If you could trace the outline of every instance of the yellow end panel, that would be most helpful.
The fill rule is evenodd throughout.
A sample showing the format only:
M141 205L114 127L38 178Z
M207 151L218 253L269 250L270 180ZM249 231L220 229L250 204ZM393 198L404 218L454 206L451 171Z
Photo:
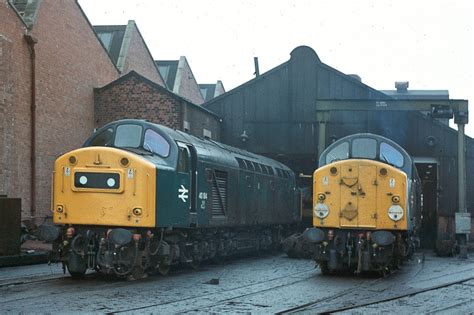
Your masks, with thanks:
M340 193L340 227L358 227L359 222L358 187L360 186L359 179L359 171L357 163L350 160L346 163L340 165L340 181L339 185Z
M336 162L322 167L314 172L313 181L313 225L317 227L351 228L358 229L380 229L395 230L407 228L406 213L406 175L398 169L383 163L375 161L354 159ZM403 210L404 214L401 220L395 222L388 217L388 209L395 204L399 205ZM318 204L325 204L329 210L328 215L322 219L316 216L315 210ZM392 197L399 197L399 203L394 203Z
M377 167L371 162L368 163L365 161L359 163L359 183L357 195L359 200L358 223L358 228L376 228L377 224L377 201L376 197L377 193Z
M407 214L406 210L407 198L407 175L395 167L381 164L378 168L378 190L377 197L379 205L378 210L378 229L397 230L407 230ZM398 203L403 210L403 216L401 220L396 222L390 219L388 215L388 209L394 204L392 199L395 196L401 197ZM387 170L387 174L382 176L380 171L384 168Z
M102 225L113 226L148 227L154 227L156 203L155 197L156 189L156 166L133 153L113 148L103 147L88 147L72 151L58 158L55 163L53 178L53 196L52 207L54 224ZM81 178L81 174L86 174L86 178ZM93 187L91 183L99 183Z
M339 227L340 221L339 215L340 211L340 202L341 196L339 186L340 188L340 169L339 165L331 164L318 169L313 173L313 226L320 227ZM322 220L315 215L314 210L318 202L318 195L323 193L325 197L324 204L328 205L329 212L327 217ZM335 173L331 173L331 169L333 166L336 171Z

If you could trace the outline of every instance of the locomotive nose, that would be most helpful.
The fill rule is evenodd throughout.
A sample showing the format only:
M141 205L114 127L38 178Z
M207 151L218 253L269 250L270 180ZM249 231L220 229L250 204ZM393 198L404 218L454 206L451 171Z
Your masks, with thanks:
M156 167L151 163L139 156L126 151L113 148L101 147L88 147L73 151L56 159L53 177L52 206L54 223L61 224L101 225L145 227L155 227L155 203Z

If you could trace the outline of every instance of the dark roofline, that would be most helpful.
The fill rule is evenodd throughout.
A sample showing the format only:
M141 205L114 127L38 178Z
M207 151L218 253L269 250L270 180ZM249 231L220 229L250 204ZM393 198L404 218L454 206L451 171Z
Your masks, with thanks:
M257 80L262 79L272 73L288 65L291 60L291 56L289 60L275 67L257 77L254 78L216 97L211 99L203 104L203 106L211 105L214 102L218 100L225 95L226 96L234 93L238 90L248 85L253 84ZM391 97L363 83L355 79L332 67L324 63L319 61L319 56L318 58L316 54L316 60L320 65L328 70L333 71L337 75L341 76L352 83L354 83L367 89L371 92L375 93L381 97L383 97L391 99Z
M455 134L456 137L458 132L456 129L455 129L441 122L436 119L433 119L424 114L420 112L415 112L416 114L426 120L430 120L430 122L450 132ZM465 136L469 141L473 141L474 139L469 136L466 133ZM474 142L472 143L473 145L474 143Z
M7 3L7 4L15 13L21 22L26 28L28 30L30 30L30 28L18 11L15 6L15 5L12 4L10 0L8 0Z
M165 93L170 96L181 101L183 101L192 106L200 110L213 116L220 122L223 121L221 117L215 113L207 109L193 103L179 95L174 93L166 88L156 83L145 77L133 70L115 80L102 87L98 88L94 88L95 91L101 92L117 85L128 79L132 76L160 91Z
M125 29L127 25L93 25L93 29L95 30L99 28L98 32L109 32L113 30L113 31L123 29Z
M116 70L119 75L121 74L120 70L117 67L111 58L106 48L101 41L93 27L79 3L78 0L76 0L74 1L79 9L80 12L86 21L90 28L90 29L101 46L106 54L109 60L113 66Z
M234 88L229 91L227 91L220 95L214 98L213 98L206 102L202 104L202 106L206 106L211 104L225 95L226 97L232 94L236 93L236 91L248 85L252 84L257 80L262 79L272 73L281 69L288 65L289 61L289 60L285 62L254 78L248 81L247 81L240 85Z
M321 61L321 65L328 70L332 71L336 74L344 78L352 83L354 83L367 89L370 91L380 95L380 97L384 97L388 96L386 94L381 92L354 78L326 64L322 62Z

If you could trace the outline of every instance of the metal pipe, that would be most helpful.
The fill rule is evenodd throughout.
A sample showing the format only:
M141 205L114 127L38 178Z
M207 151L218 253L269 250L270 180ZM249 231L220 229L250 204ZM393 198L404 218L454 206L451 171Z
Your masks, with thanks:
M259 70L259 66L258 57L254 57L254 63L255 71L254 73L257 78L260 74Z
M326 144L325 145L326 133L326 122L319 122L318 142L318 160L321 156L321 155L325 148Z
M318 160L326 147L326 131L327 123L329 120L329 111L318 111L316 114L316 121L317 121L319 125L318 136Z
M464 129L465 125L462 123L458 123L458 212L463 213L467 213L466 202L466 176L465 153L465 138ZM467 241L470 234L461 234L458 236L459 240L459 258L467 258Z
M464 133L465 125L463 124L458 124L458 201L459 207L458 212L467 212L466 203L466 176L465 153L465 131Z
M30 166L31 170L30 177L31 175L30 188L30 215L34 221L36 214L36 80L35 61L36 57L35 46L37 42L36 38L29 34L25 34L25 39L28 45L30 52L31 65L30 104L31 127L30 132Z

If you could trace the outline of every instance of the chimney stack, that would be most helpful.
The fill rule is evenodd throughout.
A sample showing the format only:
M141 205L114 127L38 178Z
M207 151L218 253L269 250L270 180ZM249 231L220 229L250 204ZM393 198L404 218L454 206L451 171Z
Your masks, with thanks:
M254 74L257 78L260 75L259 70L259 68L258 57L254 57L254 62L255 70Z
M397 89L397 93L406 93L409 86L409 81L396 81L395 84L395 88Z

